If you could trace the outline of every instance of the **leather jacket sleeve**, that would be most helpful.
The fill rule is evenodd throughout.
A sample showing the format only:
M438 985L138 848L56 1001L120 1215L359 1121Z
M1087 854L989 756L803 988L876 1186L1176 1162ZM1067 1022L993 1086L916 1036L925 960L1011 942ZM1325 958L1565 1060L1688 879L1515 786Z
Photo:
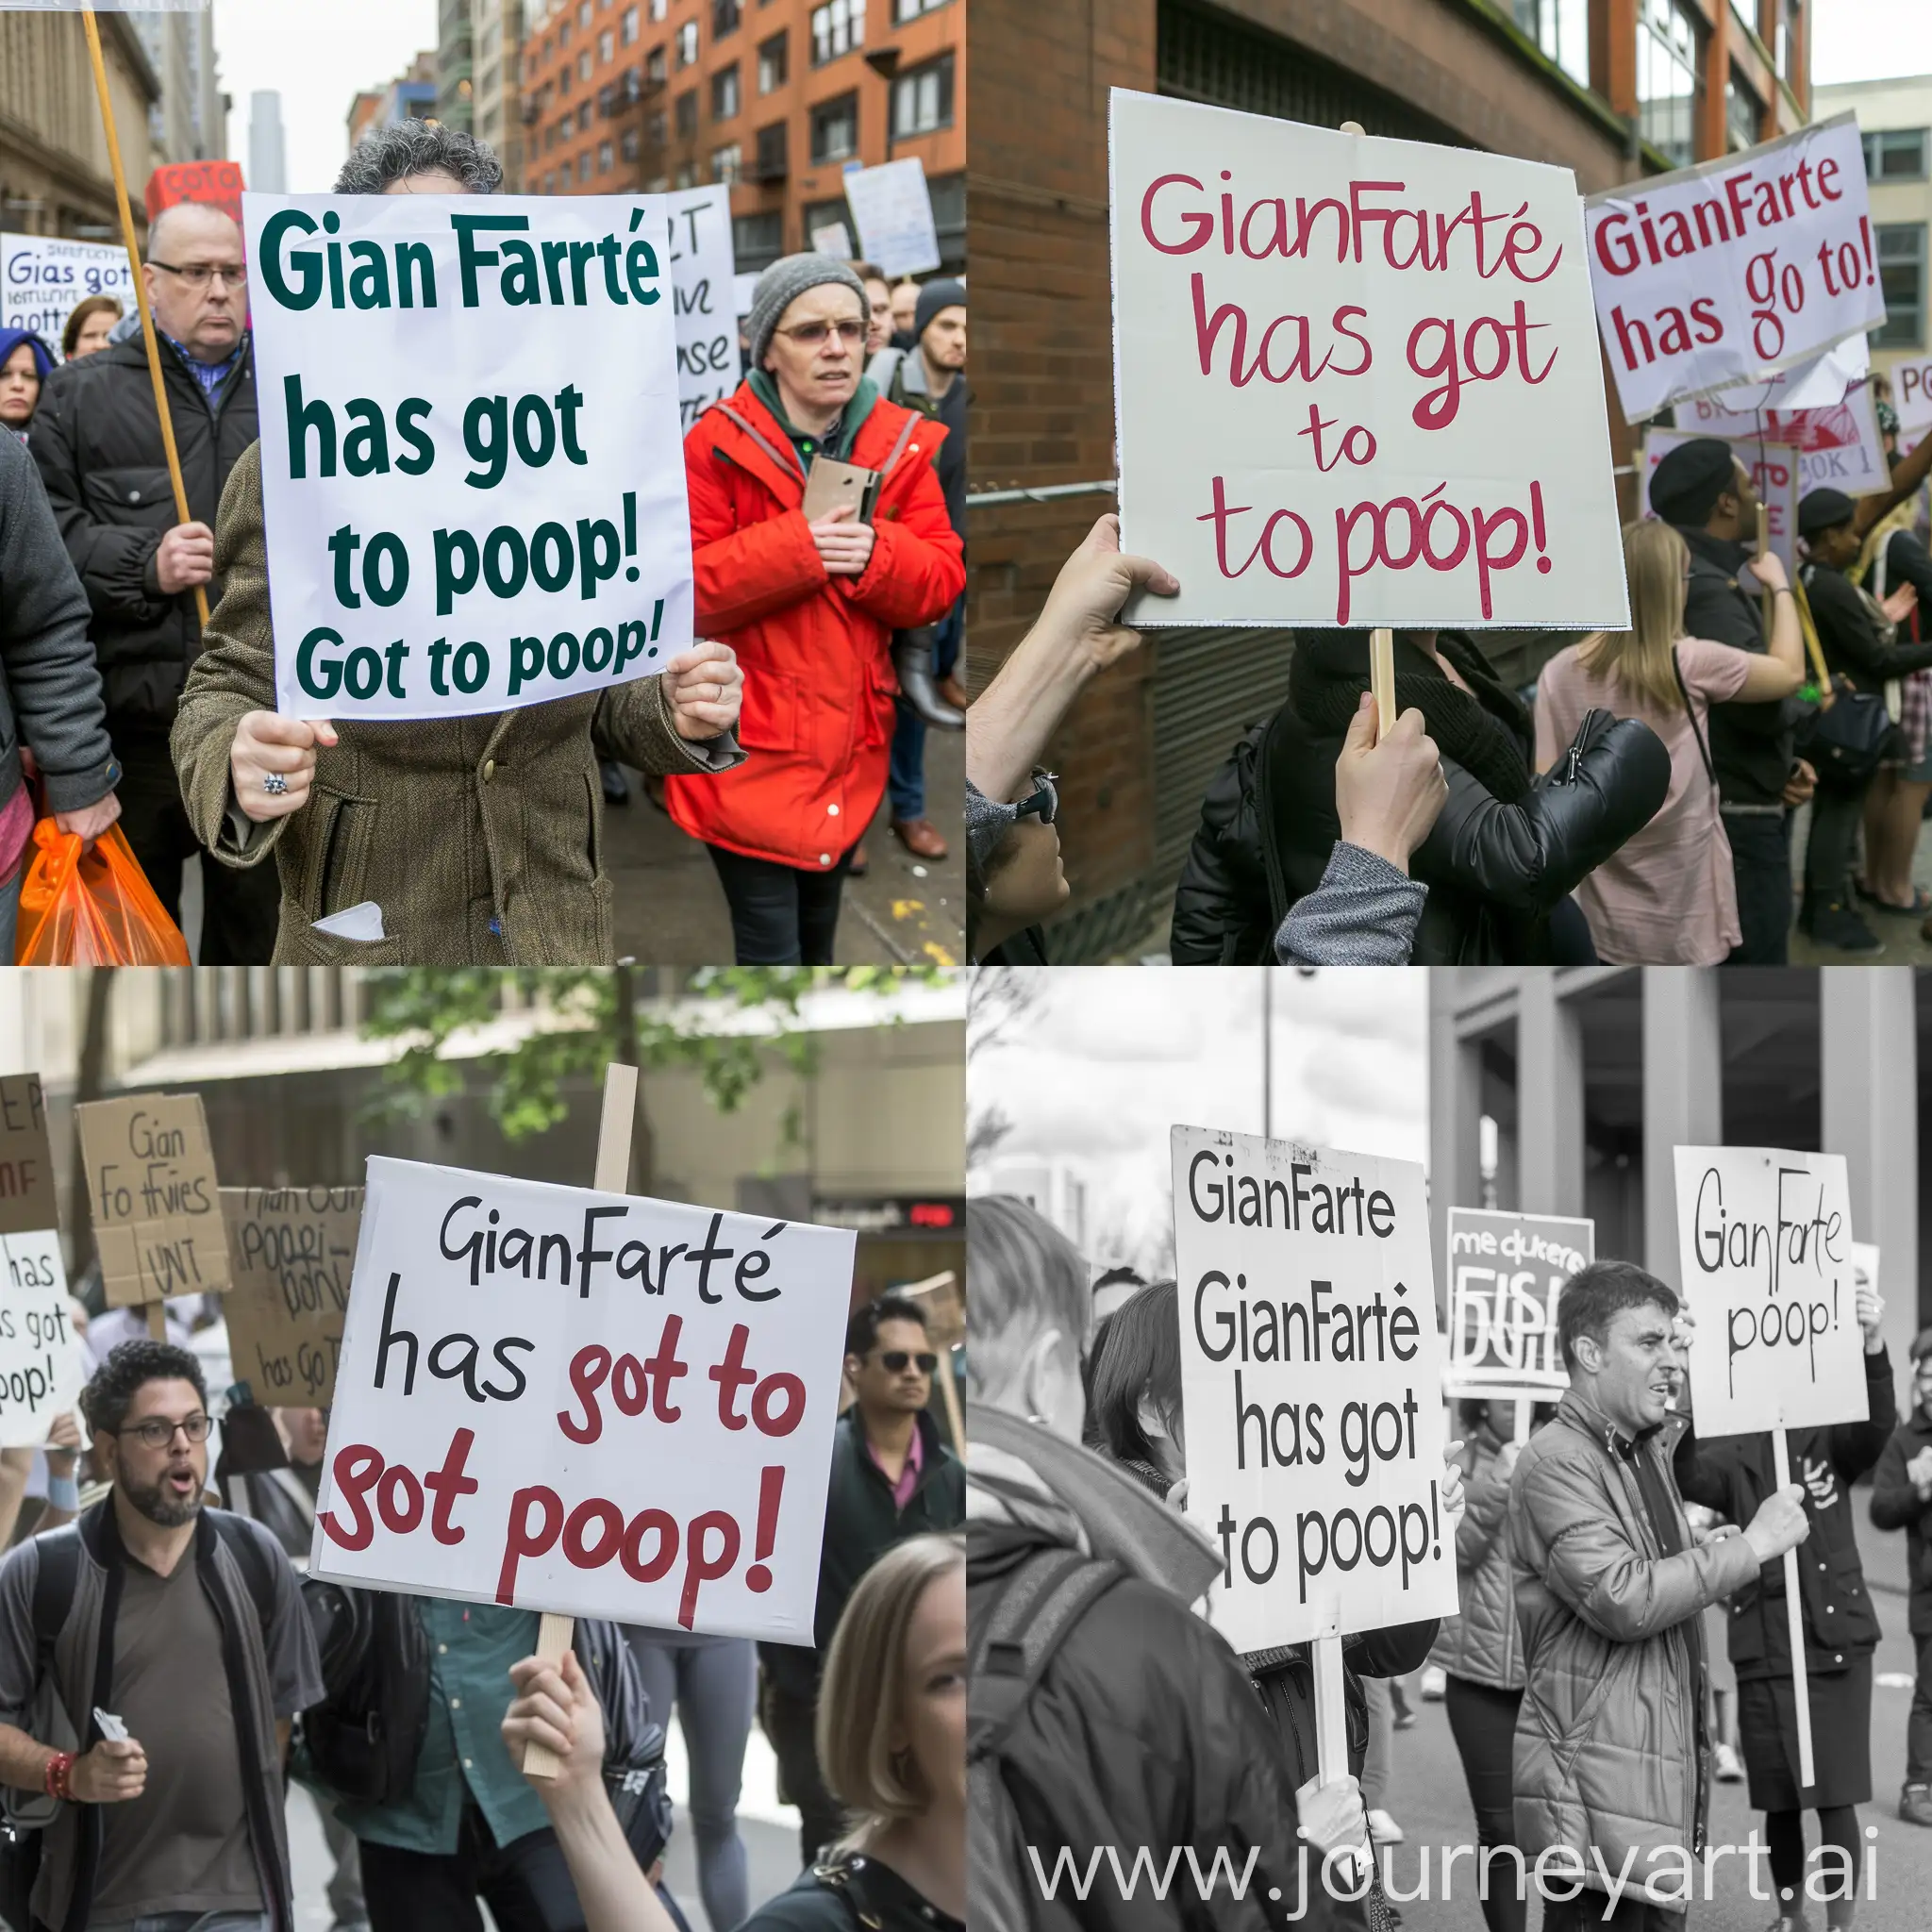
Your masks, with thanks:
M1426 883L1449 885L1514 910L1534 913L1550 909L1650 820L1664 802L1671 775L1670 757L1656 733L1639 720L1619 720L1577 757L1574 774L1567 774L1568 752L1555 774L1517 803L1505 804L1460 766L1444 759L1449 796L1428 838L1413 858L1410 870Z
M1201 820L1177 886L1172 919L1170 953L1174 965L1272 962L1272 908L1253 793L1255 765L1264 725L1247 734L1215 775L1203 801Z

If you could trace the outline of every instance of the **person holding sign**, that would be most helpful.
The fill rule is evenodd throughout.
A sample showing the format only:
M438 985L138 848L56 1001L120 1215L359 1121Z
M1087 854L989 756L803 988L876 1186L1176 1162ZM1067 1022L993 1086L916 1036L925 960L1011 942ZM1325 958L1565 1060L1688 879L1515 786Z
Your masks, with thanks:
M1907 1764L1897 1814L1904 1822L1932 1827L1932 1326L1921 1330L1911 1345L1913 1407L1888 1443L1874 1473L1870 1507L1871 1522L1880 1531L1906 1530L1909 1585L1908 1628L1916 1647L1916 1682L1907 1732Z
M278 714L258 444L243 458L223 500L218 549L225 588L175 720L172 749L189 815L223 872L281 884L275 964L597 964L614 958L610 883L602 867L600 757L616 757L647 772L724 772L743 761L734 736L741 676L727 646L702 641L648 677L492 715L344 724ZM490 193L501 186L501 164L466 132L411 121L370 135L347 160L335 187L338 194ZM347 912L360 915L351 932L325 924Z
M1801 1779L1785 1567L1767 1562L1755 1583L1733 1594L1728 1609L1728 1652L1738 1683L1740 1731L1751 1806L1764 1813L1771 1875L1780 1902L1779 1925L1791 1932L1804 1924L1803 1899L1823 1896L1833 1931L1850 1924L1864 1853L1856 1807L1871 1800L1870 1744L1873 1656L1881 1632L1863 1576L1852 1517L1850 1487L1877 1465L1897 1421L1892 1374L1881 1330L1884 1305L1874 1289L1861 1281L1855 1293L1856 1319L1863 1336L1868 1416L1864 1421L1789 1431L1790 1468L1802 1473L1800 1501L1810 1529L1797 1565L1815 1777L1809 1786ZM1732 1524L1748 1520L1782 1487L1770 1432L1698 1440L1693 1421L1678 1437L1673 1458L1680 1492ZM1807 1883L1803 1810L1819 1812L1822 1892Z
M1535 1863L1546 1901L1543 1932L1574 1932L1607 1924L1620 1932L1660 1932L1676 1925L1690 1890L1708 1789L1701 1613L1709 1604L1755 1585L1760 1569L1804 1541L1809 1527L1797 1483L1770 1491L1741 1535L1696 1544L1673 1474L1671 1453L1680 1423L1670 1412L1682 1372L1679 1298L1670 1287L1628 1262L1608 1260L1587 1264L1563 1288L1557 1309L1558 1337L1571 1381L1553 1420L1524 1447L1512 1477L1508 1519L1515 1602L1524 1647L1525 1689L1515 1739L1515 1820L1519 1843Z
M883 399L862 371L869 313L865 286L848 265L817 254L785 258L762 272L747 323L752 374L734 394L701 416L684 442L699 624L723 636L747 667L741 739L753 758L745 770L723 777L673 775L665 787L672 818L708 847L730 908L738 963L830 963L845 870L885 791L897 683L890 655L891 633L938 622L964 590L962 545L951 526L934 464L948 433L943 425Z

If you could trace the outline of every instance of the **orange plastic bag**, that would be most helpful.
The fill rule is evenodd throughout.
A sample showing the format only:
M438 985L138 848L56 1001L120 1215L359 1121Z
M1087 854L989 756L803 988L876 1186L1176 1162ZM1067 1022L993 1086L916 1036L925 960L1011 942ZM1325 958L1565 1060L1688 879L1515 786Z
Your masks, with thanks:
M157 898L117 824L85 850L79 834L63 834L50 817L35 824L32 850L21 889L15 963L24 966L191 966L186 941Z

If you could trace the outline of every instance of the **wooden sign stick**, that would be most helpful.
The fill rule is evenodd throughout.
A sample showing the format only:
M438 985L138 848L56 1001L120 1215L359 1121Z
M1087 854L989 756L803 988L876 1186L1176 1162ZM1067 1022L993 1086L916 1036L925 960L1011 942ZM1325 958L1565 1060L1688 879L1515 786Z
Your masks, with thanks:
M1786 1551L1783 1561L1793 1687L1799 1747L1801 1793L1811 1789L1816 1783L1797 1553L1795 1548ZM1773 1428L1774 1475L1782 1484L1801 1481L1792 1463L1785 1426Z
M1535 1397L1526 1395L1520 1395L1515 1399L1514 1440L1519 1446L1528 1441L1532 1430Z
M614 1062L608 1065L592 1187L599 1191L622 1193L627 1191L638 1079L638 1068ZM545 1612L541 1618L537 1655L547 1662L558 1663L574 1641L574 1617ZM555 1778L561 1763L547 1747L533 1741L526 1745L522 1768L526 1776Z
M1756 507L1756 556L1760 558L1768 554L1767 509L1760 500ZM1773 626L1774 593L1768 586L1760 592L1760 615L1766 641L1768 646Z
M1316 1783L1325 1788L1349 1776L1344 1674L1341 1636L1316 1636L1312 1644L1318 1767ZM1357 1872L1363 1857L1373 1860L1373 1848L1366 1842L1355 1853Z
M1370 643L1371 688L1374 697L1377 715L1377 741L1385 739L1393 728L1397 717L1392 652L1393 631L1390 628L1375 628L1371 631Z
M83 9L82 17L108 148L125 248L127 253L166 460L180 525L192 522L165 390L159 341L147 297L95 12L91 8ZM199 620L205 631L210 620L205 587L197 585L193 589Z

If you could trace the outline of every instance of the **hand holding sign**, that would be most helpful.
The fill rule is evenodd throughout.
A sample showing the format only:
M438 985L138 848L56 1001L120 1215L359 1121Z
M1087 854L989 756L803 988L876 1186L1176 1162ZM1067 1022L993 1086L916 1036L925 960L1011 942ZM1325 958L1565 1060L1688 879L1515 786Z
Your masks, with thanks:
M1336 808L1343 841L1378 856L1406 874L1410 856L1427 836L1448 796L1438 746L1428 735L1423 714L1414 708L1401 714L1386 737L1378 733L1374 696L1365 691L1348 728L1335 770Z
M1805 1489L1802 1483L1788 1483L1765 1498L1743 1533L1760 1565L1774 1561L1807 1540L1810 1525L1804 1505Z
M213 575L214 541L212 530L205 523L188 522L172 526L162 538L155 558L156 577L162 592L170 597L208 583Z
M287 717L275 712L257 710L245 713L239 724L230 755L231 782L238 804L251 821L263 824L293 813L307 804L314 777L317 745L335 747L339 738L328 720Z
M556 1663L536 1656L511 1665L509 1674L517 1692L499 1727L513 1762L525 1769L526 1751L533 1747L548 1752L557 1769L531 1781L545 1802L597 1787L605 1754L605 1729L602 1710L573 1649L566 1649Z
M663 675L664 691L673 726L680 737L688 741L708 741L736 727L742 697L743 672L730 647L717 641L702 640L668 662Z

